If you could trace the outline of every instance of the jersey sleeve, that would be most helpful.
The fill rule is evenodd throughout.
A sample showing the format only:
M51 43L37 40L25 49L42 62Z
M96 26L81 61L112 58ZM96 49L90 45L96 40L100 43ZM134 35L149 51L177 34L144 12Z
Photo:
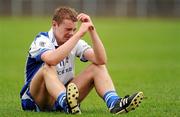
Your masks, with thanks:
M89 61L84 57L84 53L87 49L91 48L91 46L87 44L84 40L79 40L76 47L76 54L75 55L80 58L81 61L85 62Z
M41 60L41 56L45 51L49 50L53 50L54 48L53 44L51 42L48 38L41 35L41 36L35 39L31 45L29 52L29 54L31 58L35 58L37 62L38 61L43 61Z

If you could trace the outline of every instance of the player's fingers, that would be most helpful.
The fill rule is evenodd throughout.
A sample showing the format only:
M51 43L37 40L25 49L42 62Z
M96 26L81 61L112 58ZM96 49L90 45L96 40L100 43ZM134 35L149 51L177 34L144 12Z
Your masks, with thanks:
M86 15L85 13L80 13L80 15L79 13L77 17L80 17Z
M78 20L82 22L86 22L90 21L90 17L87 15L83 13L80 13L77 17Z
M89 22L90 23L88 27L89 27L89 30L94 30L94 27L91 21L89 16L87 14L81 13L77 16L77 18L78 20L84 23L87 22L85 23Z
M79 21L83 22L83 18L84 20L83 16L80 16L79 19Z
M77 17L78 20L80 20L81 14L81 12Z
M80 18L81 20L84 14L82 13L80 13L77 17L77 18L80 22Z
M80 18L78 20L82 22L83 22L83 16L82 15L78 17Z
M79 21L83 22L84 18L83 14L82 16L81 14L78 18Z

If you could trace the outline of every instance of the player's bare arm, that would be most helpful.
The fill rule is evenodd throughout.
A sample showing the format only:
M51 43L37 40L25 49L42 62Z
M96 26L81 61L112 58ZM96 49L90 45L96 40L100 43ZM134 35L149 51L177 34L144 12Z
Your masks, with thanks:
M86 50L84 54L85 58L95 64L101 65L106 64L107 60L105 49L101 40L98 35L98 33L97 33L95 28L89 16L83 13L82 13L78 15L78 20L82 21L82 22L86 21L84 22L89 22L93 27L93 29L90 29L89 27L89 31L92 41L92 43L93 49L90 49Z
M50 65L56 66L54 65L56 65L68 55L75 46L79 40L88 30L91 25L91 23L89 22L85 23L82 23L78 31L67 41L56 49L54 50L50 50L43 53L41 57L43 61ZM55 21L53 21L54 25L57 25Z

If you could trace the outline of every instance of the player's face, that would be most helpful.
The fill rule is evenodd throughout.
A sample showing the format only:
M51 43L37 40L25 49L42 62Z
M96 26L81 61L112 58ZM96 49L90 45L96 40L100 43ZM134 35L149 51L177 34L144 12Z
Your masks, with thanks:
M53 22L53 29L56 40L59 45L63 44L64 43L71 38L74 34L76 30L77 23L72 21L73 20L68 20L66 19L62 21L63 22L58 25L57 22Z

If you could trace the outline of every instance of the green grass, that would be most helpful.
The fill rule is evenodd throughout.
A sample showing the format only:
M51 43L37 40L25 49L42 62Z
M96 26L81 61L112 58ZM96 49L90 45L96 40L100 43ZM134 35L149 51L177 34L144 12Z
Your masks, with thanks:
M93 18L94 22L107 51L108 59L107 67L116 87L118 93L123 96L140 90L144 92L146 98L142 104L137 110L127 114L119 115L128 117L135 116L148 116L156 117L163 116L161 117L168 116L170 117L175 116L180 116L180 38L180 20L148 19L129 19L107 18ZM31 112L25 112L21 110L19 95L19 93L24 81L24 67L28 49L31 42L39 31L48 31L51 23L50 18L15 18L5 17L7 18L0 17L0 116L32 116L30 117L41 116L45 117L52 116L71 116L60 113L49 113L43 112L39 113ZM96 95L94 89L82 103L81 106L83 114L79 116L87 117L88 116L113 116L108 111L103 101ZM76 70L77 73L81 71L87 64L80 63L77 59ZM87 35L85 40L90 42L89 36Z

